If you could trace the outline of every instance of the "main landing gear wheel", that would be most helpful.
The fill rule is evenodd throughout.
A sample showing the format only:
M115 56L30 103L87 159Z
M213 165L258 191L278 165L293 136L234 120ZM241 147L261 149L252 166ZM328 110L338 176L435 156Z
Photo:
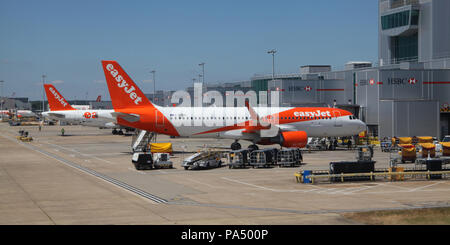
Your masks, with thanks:
M249 152L250 151L258 150L260 148L255 144L251 145L249 145L248 148Z
M241 144L237 142L235 142L231 144L231 149L233 150L237 150L241 149Z
M115 129L113 129L112 132L113 135L115 135L119 132Z

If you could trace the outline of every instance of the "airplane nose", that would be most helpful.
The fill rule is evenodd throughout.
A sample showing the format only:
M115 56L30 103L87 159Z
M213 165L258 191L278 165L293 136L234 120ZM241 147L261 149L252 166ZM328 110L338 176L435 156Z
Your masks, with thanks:
M367 126L366 125L365 123L360 120L358 120L358 130L361 132L365 130Z

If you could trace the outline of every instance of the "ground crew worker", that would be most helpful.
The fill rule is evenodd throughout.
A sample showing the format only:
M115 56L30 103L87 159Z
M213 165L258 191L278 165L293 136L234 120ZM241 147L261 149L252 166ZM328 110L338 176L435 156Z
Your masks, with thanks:
M64 136L64 128L62 128L61 131L61 135Z

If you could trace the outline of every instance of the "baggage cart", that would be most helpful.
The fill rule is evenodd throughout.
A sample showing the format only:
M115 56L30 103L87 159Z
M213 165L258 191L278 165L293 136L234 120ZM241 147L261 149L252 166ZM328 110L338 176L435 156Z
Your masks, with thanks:
M249 163L253 168L258 167L269 167L276 164L277 158L277 154L278 150L275 148L270 148L268 149L256 150L250 153L250 159Z
M228 166L230 169L235 168L244 168L249 165L248 159L249 151L250 150L244 149L239 149L241 150L237 150L229 152L228 157Z

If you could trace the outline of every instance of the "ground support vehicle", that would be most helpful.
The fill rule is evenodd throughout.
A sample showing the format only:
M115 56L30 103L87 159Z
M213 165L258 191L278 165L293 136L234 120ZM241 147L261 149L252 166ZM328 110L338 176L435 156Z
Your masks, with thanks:
M217 168L222 166L222 157L225 152L224 151L206 150L207 151L202 151L195 154L189 157L184 159L182 163L182 167L186 170L190 169L195 170L204 169Z

